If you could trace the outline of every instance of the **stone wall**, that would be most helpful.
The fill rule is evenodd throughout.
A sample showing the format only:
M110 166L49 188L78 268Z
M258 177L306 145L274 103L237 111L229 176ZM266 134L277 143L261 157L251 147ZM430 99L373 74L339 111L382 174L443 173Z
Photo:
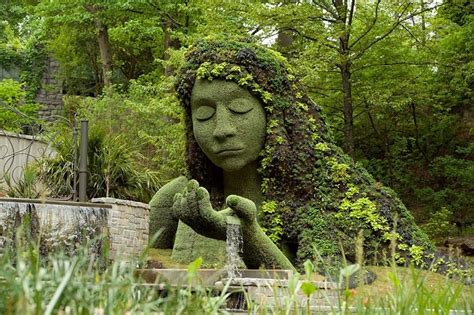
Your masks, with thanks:
M110 254L112 259L122 258L124 259L138 257L146 247L148 243L149 215L150 208L148 204L132 201L110 198L93 198L91 202L111 205L112 207L109 212L108 222L111 246L111 250Z
M49 200L20 199L16 198L0 198L0 254L3 247L13 239L14 228L18 226L18 218L27 215L35 217L31 235L41 236L41 248L48 249L47 252L62 249L70 253L77 244L84 245L89 241L95 240L92 245L99 254L103 251L105 244L109 244L109 258L128 260L137 259L147 246L148 242L149 205L132 201L109 198L94 198L91 203L85 203ZM109 242L104 243L100 235L107 237Z
M45 68L41 82L41 87L36 97L35 101L43 105L42 106L39 111L39 117L46 120L51 121L55 120L55 115L60 115L62 110L63 105L62 96L63 98L62 83L57 79L57 75L59 71L59 63L52 58L48 58L45 62Z
M41 80L41 86L35 99L36 102L41 104L39 111L39 118L49 121L55 121L55 115L60 115L63 107L63 103L62 99L63 95L63 91L62 82L58 79L59 67L60 67L59 63L50 57L45 60L44 69ZM0 80L7 79L12 79L18 81L20 80L20 69L14 65L7 67L3 67L0 64Z
M23 226L26 238L38 242L40 254L45 256L56 251L63 251L70 254L78 252L78 246L87 246L90 251L100 257L109 243L108 238L109 229L107 223L110 206L102 204L78 203L59 201L11 198L0 198L0 252L7 246L12 246L15 241L17 227Z

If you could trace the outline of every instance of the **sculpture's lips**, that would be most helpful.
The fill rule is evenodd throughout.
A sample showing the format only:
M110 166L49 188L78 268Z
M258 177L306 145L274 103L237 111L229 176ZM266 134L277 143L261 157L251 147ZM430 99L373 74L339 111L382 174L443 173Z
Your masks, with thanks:
M235 148L231 149L222 149L216 152L217 155L220 156L225 156L234 155L239 153L244 149L238 148Z

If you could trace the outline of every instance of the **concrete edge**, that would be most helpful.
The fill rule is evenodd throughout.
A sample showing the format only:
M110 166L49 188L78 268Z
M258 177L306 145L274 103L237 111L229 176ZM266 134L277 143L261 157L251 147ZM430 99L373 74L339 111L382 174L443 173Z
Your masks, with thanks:
M112 204L122 205L149 210L150 210L150 206L147 204L140 202L130 200L126 200L107 197L103 197L99 198L92 198L90 202L94 204L100 203L101 204L105 204L114 205Z
M81 202L67 201L47 199L39 199L17 198L9 198L1 197L0 202L14 202L23 203L46 204L60 205L75 206L79 206L99 208L112 208L112 205L108 204L100 204L89 202Z

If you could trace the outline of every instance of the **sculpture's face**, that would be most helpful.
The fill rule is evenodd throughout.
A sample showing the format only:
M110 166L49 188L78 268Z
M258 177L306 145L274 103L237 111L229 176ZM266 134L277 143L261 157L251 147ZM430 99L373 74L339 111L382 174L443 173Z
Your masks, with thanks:
M228 172L232 172L240 170L244 167L256 161L264 145L266 125L266 115L260 100L232 81L216 80L211 81L199 79L195 83L191 97L191 105L193 129L194 136L200 147L209 159L218 167Z

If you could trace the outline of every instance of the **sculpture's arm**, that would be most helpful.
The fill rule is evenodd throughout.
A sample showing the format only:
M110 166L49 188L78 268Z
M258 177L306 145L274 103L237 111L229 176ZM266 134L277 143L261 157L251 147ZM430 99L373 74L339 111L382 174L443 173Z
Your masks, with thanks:
M254 202L248 199L234 195L229 195L226 200L227 205L230 207L241 220L243 237L243 259L248 268L259 268L263 265L267 268L283 269L296 270L288 259L266 234L263 231L257 222L256 215L257 210Z
M176 217L181 220L189 226L196 232L204 236L216 239L226 240L227 222L226 217L232 215L236 215L240 218L243 237L243 258L248 268L260 268L262 265L268 268L287 269L294 269L293 265L274 243L267 236L260 227L256 219L256 207L254 202L248 199L234 195L230 195L226 201L228 208L220 211L215 211L212 207L207 189L199 186L198 182L194 180L190 180L185 188L182 192L175 195L173 207L173 212Z
M172 248L178 224L178 219L173 214L173 199L176 193L180 192L185 188L188 181L185 176L180 176L163 186L154 196L150 202L150 215L149 234L150 240L158 232L158 236L152 245L152 247L159 248Z

